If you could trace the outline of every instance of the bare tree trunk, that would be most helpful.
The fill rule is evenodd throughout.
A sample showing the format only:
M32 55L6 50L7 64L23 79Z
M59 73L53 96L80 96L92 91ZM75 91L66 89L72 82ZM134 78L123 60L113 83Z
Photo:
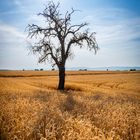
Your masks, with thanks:
M65 86L65 67L63 66L64 67L59 67L59 79L58 90L64 90Z

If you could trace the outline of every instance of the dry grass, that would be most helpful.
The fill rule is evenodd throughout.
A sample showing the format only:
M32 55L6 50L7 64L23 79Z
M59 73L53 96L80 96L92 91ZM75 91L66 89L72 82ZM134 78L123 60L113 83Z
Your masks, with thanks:
M62 92L56 91L57 83L57 72L32 72L27 71L17 72L14 71L10 72L0 72L0 140L39 140L37 139L45 140L139 140L140 138L140 99L140 73L138 72L74 72L68 72L66 79L66 91Z

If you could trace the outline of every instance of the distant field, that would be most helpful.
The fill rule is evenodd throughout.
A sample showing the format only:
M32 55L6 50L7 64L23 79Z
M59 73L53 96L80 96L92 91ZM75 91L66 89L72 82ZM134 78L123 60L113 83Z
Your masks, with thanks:
M15 139L36 140L40 139L55 140L101 140L139 140L140 138L140 75L140 71L133 72L125 71L66 71L66 90L63 92L57 91L58 77L58 71L0 71L0 139L5 139L10 140Z
M19 71L21 70L14 71L10 70L12 71L0 71L0 77L31 77L46 76L56 76L58 75L58 71L31 71L33 70ZM111 74L128 74L132 73L130 74L134 73L132 74L140 73L140 71L66 71L66 75L96 75Z

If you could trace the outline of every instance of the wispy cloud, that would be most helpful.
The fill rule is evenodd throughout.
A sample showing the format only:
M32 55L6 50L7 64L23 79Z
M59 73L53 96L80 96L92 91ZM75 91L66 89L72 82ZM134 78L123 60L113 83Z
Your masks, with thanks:
M17 43L22 41L23 42L25 38L25 34L21 32L16 28L3 23L0 23L0 47L2 47L6 45L4 44L10 43L11 47L13 45L14 47L15 44L13 43Z
M127 45L133 41L133 44L136 38L139 38L140 34L140 17L134 17L133 14L133 12L128 11L128 10L112 8L110 9L105 9L101 8L103 9L99 9L92 12L90 10L91 15L86 16L83 20L85 20L90 23L91 23L90 28L91 26L91 29L97 32L97 38L100 45L104 47L107 46L113 46L120 45L120 47L126 45ZM133 16L128 17L127 15L131 15Z
M15 5L16 5L20 7L22 7L21 1L19 0L14 0Z
M37 61L33 56L30 56L28 55L29 51L27 47L26 38L27 37L25 33L22 32L18 29L17 28L10 25L5 24L0 22L0 68L9 69L15 69L26 68L30 69L31 68L36 67Z
M136 17L133 12L123 9L113 8L109 9L103 8L101 9L97 9L92 11L87 10L85 13L86 16L82 19L82 21L86 21L90 23L90 27L91 31L93 31L97 32L96 37L100 48L99 52L97 56L94 56L90 53L85 53L85 49L84 51L77 51L76 54L75 65L81 64L80 63L81 59L83 63L89 66L101 66L126 65L130 65L132 66L139 65L139 61L138 57L140 53L140 17ZM71 67L74 64L70 63ZM82 59L85 58L87 59Z

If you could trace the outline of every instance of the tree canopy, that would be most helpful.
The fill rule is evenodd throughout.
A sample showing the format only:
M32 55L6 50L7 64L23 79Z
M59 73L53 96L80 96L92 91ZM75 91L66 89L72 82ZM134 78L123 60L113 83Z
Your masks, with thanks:
M88 26L88 23L72 24L71 18L72 16L76 11L77 10L71 9L70 13L68 10L65 14L60 14L60 3L55 4L52 0L46 7L43 12L38 14L39 16L43 16L45 20L45 24L47 24L43 27L39 26L35 24L29 24L28 27L28 36L31 38L35 37L37 41L32 47L32 51L39 54L39 63L41 63L47 60L58 67L60 73L64 73L58 75L64 77L63 79L65 79L65 66L67 58L68 58L72 55L72 51L70 50L74 49L74 46L80 46L81 49L85 46L90 50L94 50L96 54L98 49L98 45L96 41L95 34L95 32L89 32L89 29L83 29ZM65 80L62 80L63 82L64 84ZM61 87L64 88L64 87L65 86ZM59 83L61 82L60 80Z

